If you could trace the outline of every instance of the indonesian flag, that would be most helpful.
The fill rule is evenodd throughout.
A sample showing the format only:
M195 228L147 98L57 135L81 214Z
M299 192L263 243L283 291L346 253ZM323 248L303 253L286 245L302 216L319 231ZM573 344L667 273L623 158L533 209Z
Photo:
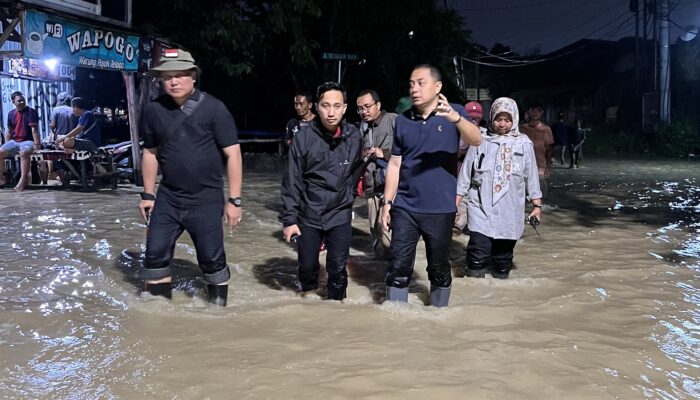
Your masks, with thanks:
M179 50L177 49L165 49L163 53L163 57L168 58L174 58L178 57L179 53Z

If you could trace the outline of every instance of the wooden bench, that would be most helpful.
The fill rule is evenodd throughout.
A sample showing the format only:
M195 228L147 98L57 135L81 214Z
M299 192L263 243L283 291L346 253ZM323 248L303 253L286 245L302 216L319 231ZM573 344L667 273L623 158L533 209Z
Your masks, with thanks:
M63 150L42 150L34 152L30 154L30 162L33 164L38 164L43 161L51 162L56 161L62 161L65 166L76 178L79 181L81 189L85 191L89 188L90 179L88 171L88 163L92 163L93 167L93 179L98 180L106 177L110 180L109 185L112 189L116 189L117 178L116 171L113 161L113 148L99 148L97 152L93 153L86 151L75 151L70 154L66 154ZM18 155L13 158L5 158L6 169L13 181L17 181L19 174L19 169L20 157ZM73 163L68 161L77 162L78 166ZM97 187L97 182L94 182L94 186Z

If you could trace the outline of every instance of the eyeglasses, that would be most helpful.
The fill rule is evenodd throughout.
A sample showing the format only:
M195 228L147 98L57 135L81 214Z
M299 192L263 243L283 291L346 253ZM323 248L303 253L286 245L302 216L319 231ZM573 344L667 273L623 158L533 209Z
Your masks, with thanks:
M358 115L359 114L364 110L365 111L370 111L372 107L376 105L378 103L376 102L370 105L358 106L357 111Z

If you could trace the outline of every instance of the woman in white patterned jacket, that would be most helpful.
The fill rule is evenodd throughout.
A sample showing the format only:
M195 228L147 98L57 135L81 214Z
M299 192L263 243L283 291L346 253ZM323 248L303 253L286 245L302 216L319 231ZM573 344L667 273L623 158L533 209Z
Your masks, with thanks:
M490 111L489 132L480 146L470 146L459 175L457 191L459 200L459 195L468 197L468 228L470 237L467 249L467 262L466 277L482 278L489 272L494 278L507 279L512 266L513 250L524 229L526 199L532 203L534 209L527 218L534 217L539 221L541 217L542 195L539 184L538 173L533 145L529 138L518 130L519 113L516 102L512 99L503 97L495 100Z

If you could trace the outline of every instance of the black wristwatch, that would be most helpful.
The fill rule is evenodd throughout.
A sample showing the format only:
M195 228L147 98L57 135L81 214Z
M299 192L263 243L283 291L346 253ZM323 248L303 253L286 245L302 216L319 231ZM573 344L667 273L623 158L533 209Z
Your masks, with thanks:
M155 201L156 199L155 195L149 193L144 192L140 193L141 200Z
M242 203L241 198L239 197L231 198L231 196L228 200L228 202L236 207L241 207Z
M393 201L391 200L383 200L382 202L382 206L387 205L393 205Z

